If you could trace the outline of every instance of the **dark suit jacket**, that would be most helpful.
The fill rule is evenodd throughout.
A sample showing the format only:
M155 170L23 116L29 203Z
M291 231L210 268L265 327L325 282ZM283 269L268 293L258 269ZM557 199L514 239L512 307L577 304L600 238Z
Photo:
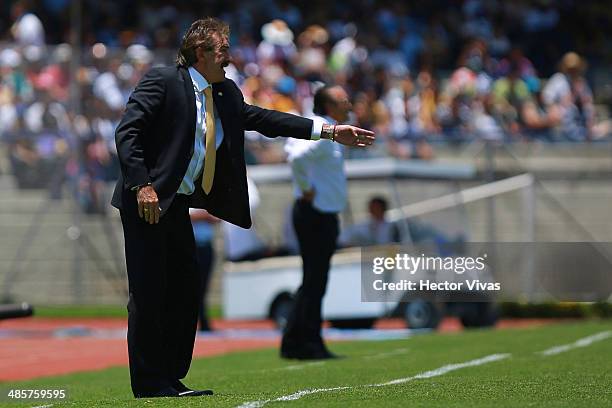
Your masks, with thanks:
M158 196L163 216L172 202L186 172L193 153L196 122L196 112L194 88L187 69L179 67L165 67L151 69L141 80L129 99L122 119L116 130L115 138L121 167L121 175L114 190L112 205L132 216L137 216L136 193L130 188L151 182ZM311 137L312 121L298 116L260 108L245 103L241 91L232 80L227 79L222 82L213 84L213 100L224 130L224 141L218 149L213 187L209 195L204 194L201 185L201 177L195 181L196 190L190 197L190 207L204 208L217 217L244 228L251 227L244 155L244 130L255 130L269 137L284 136L306 139Z

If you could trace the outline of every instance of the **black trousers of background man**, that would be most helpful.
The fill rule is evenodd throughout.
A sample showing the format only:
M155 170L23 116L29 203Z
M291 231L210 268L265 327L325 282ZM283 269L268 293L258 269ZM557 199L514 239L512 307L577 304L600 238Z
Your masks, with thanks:
M195 338L202 283L196 265L195 240L189 215L187 196L177 195L167 212L157 224L150 225L138 217L137 208L123 209L121 213L124 235L129 287L128 318L128 348L132 389L136 397L158 391L185 377L190 366Z
M338 217L336 213L323 213L314 208L311 203L299 199L295 204L293 210L293 221L300 249L303 265L303 279L302 284L297 293L292 311L288 320L283 337L281 351L292 351L315 352L325 349L321 334L322 317L321 313L322 299L325 293L327 284L331 258L335 250L338 233Z
M212 269L214 261L214 249L211 242L204 243L196 243L196 255L199 272L201 274L202 284L202 288L199 307L199 326L201 331L211 331L212 329L209 321L207 304L208 290L212 274Z

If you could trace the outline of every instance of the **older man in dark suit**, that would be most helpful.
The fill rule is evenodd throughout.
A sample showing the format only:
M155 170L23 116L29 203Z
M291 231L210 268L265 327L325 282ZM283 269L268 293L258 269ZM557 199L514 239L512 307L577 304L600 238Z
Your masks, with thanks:
M225 78L224 67L230 63L228 38L229 27L218 19L206 18L193 23L185 35L174 67L154 68L144 76L130 97L124 115L116 131L116 141L121 167L121 175L114 192L112 204L120 210L124 233L129 286L128 347L132 390L136 397L211 395L211 390L193 391L180 382L186 375L190 365L195 337L202 280L197 272L194 237L188 211L189 207L202 208L217 217L245 228L251 227L244 156L244 130L255 130L269 137L284 136L306 139L328 138L344 144L359 146L370 145L375 138L372 132L350 126L314 126L311 120L250 105L244 102L241 92L234 82Z

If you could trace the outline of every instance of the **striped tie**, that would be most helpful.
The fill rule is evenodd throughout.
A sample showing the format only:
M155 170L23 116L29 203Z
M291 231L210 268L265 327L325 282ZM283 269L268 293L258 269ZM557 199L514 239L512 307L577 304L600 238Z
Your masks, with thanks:
M206 117L205 120L206 125L205 148L206 146L204 167L202 181L202 186L205 193L209 194L212 188L215 170L216 156L215 126L215 122L212 89L211 86L204 89Z

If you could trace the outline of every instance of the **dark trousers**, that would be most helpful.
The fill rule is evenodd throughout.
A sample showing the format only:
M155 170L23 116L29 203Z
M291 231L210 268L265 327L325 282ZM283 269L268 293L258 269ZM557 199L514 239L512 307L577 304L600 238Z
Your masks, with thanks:
M308 202L299 200L294 204L293 213L293 221L300 249L303 265L303 280L295 299L294 306L287 323L283 337L281 349L286 351L298 349L302 350L306 349L315 350L324 347L321 332L322 317L321 313L322 299L325 293L327 284L331 258L335 250L338 233L338 216L334 213L324 213L317 210Z
M212 273L212 268L214 260L214 251L212 243L208 242L203 244L196 244L196 249L198 269L202 280L202 286L199 309L199 318L200 330L210 330L211 328L208 318L207 307L207 293Z
M169 386L174 382L185 377L190 366L195 338L199 303L201 292L201 275L197 272L195 242L186 197L178 194L171 206L158 224L150 225L140 218L134 208L130 211L121 211L124 234L129 287L128 316L128 348L132 389L135 396L151 393Z

